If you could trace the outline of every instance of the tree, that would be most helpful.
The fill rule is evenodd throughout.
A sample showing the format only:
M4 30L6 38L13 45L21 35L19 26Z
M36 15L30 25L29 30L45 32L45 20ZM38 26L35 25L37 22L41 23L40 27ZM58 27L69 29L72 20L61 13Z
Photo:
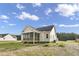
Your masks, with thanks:
M74 39L79 38L79 35L74 33L57 33L57 35L58 39L62 41L71 40L76 40Z

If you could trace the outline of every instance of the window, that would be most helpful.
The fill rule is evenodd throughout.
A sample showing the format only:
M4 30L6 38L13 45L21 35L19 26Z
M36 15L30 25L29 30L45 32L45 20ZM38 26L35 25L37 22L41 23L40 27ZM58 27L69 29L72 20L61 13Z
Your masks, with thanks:
M48 34L46 34L46 38L48 38Z

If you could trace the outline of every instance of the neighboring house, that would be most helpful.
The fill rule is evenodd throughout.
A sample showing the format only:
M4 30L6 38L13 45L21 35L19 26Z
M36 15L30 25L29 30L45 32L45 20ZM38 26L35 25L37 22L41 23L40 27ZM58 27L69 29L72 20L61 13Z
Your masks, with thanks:
M59 40L58 39L56 33L56 31L54 25L49 25L51 26L46 26L38 28L34 28L30 26L26 26L22 33L21 38L22 41L25 42L34 42L32 43L39 42L51 42Z
M8 34L0 34L0 41L16 41L17 39L18 38L14 35Z

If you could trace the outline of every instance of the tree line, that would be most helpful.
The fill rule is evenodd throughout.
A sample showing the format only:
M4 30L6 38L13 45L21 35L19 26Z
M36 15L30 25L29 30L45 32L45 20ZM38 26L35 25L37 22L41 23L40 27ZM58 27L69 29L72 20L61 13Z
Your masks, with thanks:
M78 37L79 39L79 34L73 33L57 33L57 36L60 41L73 40L77 39Z

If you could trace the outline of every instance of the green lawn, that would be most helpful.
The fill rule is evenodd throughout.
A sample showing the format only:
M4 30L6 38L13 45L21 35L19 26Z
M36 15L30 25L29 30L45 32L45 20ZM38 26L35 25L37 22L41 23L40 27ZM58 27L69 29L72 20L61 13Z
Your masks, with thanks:
M61 55L68 56L72 55L70 56L75 55L79 55L79 42L71 41L60 41L56 43L45 43L41 44L43 43L37 44L32 45L34 44L23 44L22 42L14 41L0 41L0 55L5 56L15 56L13 55L18 56L63 56Z
M1 41L0 44L0 51L1 51L14 50L19 49L24 47L26 46L22 44L22 43L14 41L13 42L11 41Z

